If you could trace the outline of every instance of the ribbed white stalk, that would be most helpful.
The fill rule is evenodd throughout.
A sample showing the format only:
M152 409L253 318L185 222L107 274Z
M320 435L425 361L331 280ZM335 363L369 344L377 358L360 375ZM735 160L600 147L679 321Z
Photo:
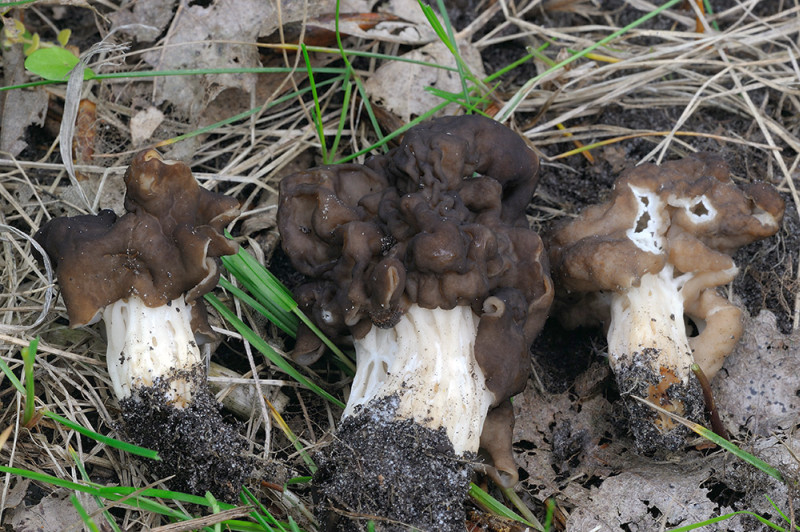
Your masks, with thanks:
M413 304L394 328L384 329L373 327L364 338L356 341L357 369L344 417L351 415L357 405L364 405L373 399L396 395L399 399L396 418L412 420L431 429L445 428L456 453L477 452L485 418L494 396L486 387L484 375L473 355L479 317L468 307L460 306L450 310L425 309Z
M133 390L139 387L151 387L158 378L170 380L166 398L177 408L183 408L192 400L192 383L185 378L177 377L183 371L188 372L202 361L191 327L191 310L182 296L165 305L154 308L147 307L138 297L132 296L107 306L103 313L107 334L107 365L115 393L120 400L131 396Z
M611 320L608 332L609 353L611 368L619 374L621 364L632 364L631 355L648 351L654 356L645 358L653 376L663 375L662 368L669 368L675 376L679 377L684 385L688 383L693 359L684 321L684 301L680 289L690 275L673 278L673 267L668 265L656 274L646 274L642 276L640 285L612 295ZM620 390L624 393L629 390Z

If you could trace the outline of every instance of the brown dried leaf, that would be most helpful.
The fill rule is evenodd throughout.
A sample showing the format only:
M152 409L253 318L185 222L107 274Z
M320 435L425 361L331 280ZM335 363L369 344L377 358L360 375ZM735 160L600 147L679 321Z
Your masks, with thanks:
M28 144L23 140L27 128L32 125L43 126L48 106L48 97L43 87L37 87L32 89L3 91L0 95L0 151L8 152L15 156L22 152ZM24 56L21 45L16 45L2 51L3 79L4 87L18 84L28 81L24 69Z
M424 90L428 85L444 91L457 93L463 91L458 73L433 67L402 62L389 62L378 68L373 76L369 78L365 86L370 98L375 104L383 107L396 115L406 123L413 118L422 114L442 102L441 98ZM437 41L405 54L404 58L445 66L456 67L455 58L443 43ZM470 43L463 43L459 45L460 55L476 77L483 78L485 74L480 54ZM453 104L440 111L436 116L453 115L457 107Z
M720 372L712 383L715 399L723 419L732 433L740 433L745 429L753 434L765 436L778 429L787 429L800 422L800 331L786 336L778 330L775 314L763 309L756 318L748 318L745 327L747 332L738 348L729 356Z
M19 505L11 513L11 524L16 532L60 532L67 529L72 525L75 530L80 528L81 519L69 498L69 493L62 489L42 499L39 503L30 507ZM97 503L89 497L81 496L81 503L88 512L92 512L97 509Z

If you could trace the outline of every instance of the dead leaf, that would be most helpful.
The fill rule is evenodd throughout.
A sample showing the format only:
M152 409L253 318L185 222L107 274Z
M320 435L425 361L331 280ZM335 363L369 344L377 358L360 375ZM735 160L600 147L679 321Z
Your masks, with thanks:
M20 477L17 477L5 500L5 509L13 508L21 504L25 497L29 486L32 480Z
M276 3L257 0L214 0L210 5L194 4L183 5L178 9L164 40L166 47L160 47L144 55L145 61L157 70L179 70L203 68L254 68L260 65L257 49L254 45L259 37L272 33L277 28L279 17ZM171 76L154 80L156 87L154 105L171 102L175 111L187 119L196 119L221 93L234 89L244 96L255 94L256 74L210 74L194 76ZM283 23L293 22L329 9L331 4L323 0L302 1L296 0L282 0L280 13ZM249 97L244 104L250 105Z
M11 513L11 524L16 532L60 532L64 530L71 524L77 525L75 529L80 529L81 519L69 498L70 493L61 490L45 497L36 505L29 507L20 504ZM81 503L88 512L92 512L98 508L96 502L88 496L81 496Z
M630 531L662 530L700 522L733 511L748 510L764 515L776 515L765 494L783 511L789 512L789 493L785 485L727 452L702 453L693 448L694 441L687 440L686 449L665 458L653 458L637 454L632 436L625 429L625 412L619 401L611 403L598 391L604 371L598 371L597 362L586 371L592 375L578 378L571 391L558 394L542 394L530 387L514 398L515 417L514 446L516 462L531 476L522 482L522 488L542 503L551 496L570 511L565 530ZM744 449L777 468L793 483L798 474L797 439L793 433L798 411L797 400L800 338L797 333L787 336L778 332L773 314L764 312L748 322L746 340L729 359L714 384L717 402L724 415L751 424L757 421L762 430L788 430L775 436L755 438L739 431L739 435L749 439L736 442ZM760 529L750 517L738 516L703 529L745 532ZM752 404L741 393L741 381L746 376L760 386ZM767 419L777 415L778 424ZM719 392L729 388L734 392L725 394Z
M97 125L97 115L96 104L89 99L83 98L79 104L73 140L73 152L75 164L80 165L93 163ZM89 178L80 172L76 172L76 177L80 180L85 180Z
M28 127L33 125L41 127L44 123L48 104L48 97L43 87L36 87L31 89L3 91L0 95L0 151L8 152L13 156L18 155L27 147L27 143L23 140ZM18 44L2 51L2 55L4 67L4 86L16 85L28 81L24 68L24 57L22 46Z
M426 18L417 0L387 0L380 3L376 16L382 18L375 24L364 25L357 17L347 17L340 21L339 29L342 33L361 38L408 45L423 45L434 41L438 39ZM324 12L320 12L318 17L309 16L309 20L313 20L313 25L331 32L335 32L335 19ZM340 13L365 13L371 11L373 2L363 5L359 8L360 2L343 2L340 8Z
M591 530L600 525L600 530L626 530L644 531L659 530L662 521L667 521L669 528L699 522L715 515L716 504L708 498L708 489L700 487L710 476L710 465L702 460L695 460L691 467L684 463L677 466L651 461L635 464L628 470L605 480L599 488L592 488L586 500L572 512L567 522L567 530Z
M148 109L137 112L130 120L130 128L132 141L135 146L140 146L151 138L153 134L158 127L164 120L164 116L162 112L154 106L150 106Z
M421 115L442 102L441 98L429 92L425 91L425 87L433 87L445 91L457 93L463 91L458 73L429 66L394 61L385 64L376 70L373 76L369 78L365 86L371 100L376 104L385 108L399 117L406 123L415 117ZM456 61L452 54L443 43L437 41L403 55L407 59L426 62L443 66L456 67ZM464 43L459 46L460 55L476 77L483 78L485 74L480 54L470 43ZM457 106L453 104L440 111L437 116L454 114Z
M177 0L139 0L128 3L115 12L111 13L109 17L113 24L112 28L121 28L121 33L133 37L140 42L152 42L162 34L172 19Z
M712 382L715 399L724 421L732 433L738 433L745 429L754 434L765 436L778 429L787 429L800 422L800 346L800 331L786 336L778 330L775 314L763 309L755 318L748 318L745 327L747 333L733 354L729 356L720 372Z
M306 46L332 47L337 45L337 38L334 13L328 13L314 19L285 24L281 32L277 31L263 40L267 43L283 43L298 44L301 38ZM396 16L388 13L348 13L340 12L339 21L340 36L344 37L352 36L347 29L356 29L360 32L368 32L381 23L389 23L404 22ZM275 53L280 53L276 48Z

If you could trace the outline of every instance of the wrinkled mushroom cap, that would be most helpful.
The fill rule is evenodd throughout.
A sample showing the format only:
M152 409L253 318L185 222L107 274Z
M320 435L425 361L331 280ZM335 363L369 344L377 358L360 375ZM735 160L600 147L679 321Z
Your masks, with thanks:
M779 228L785 204L775 189L763 183L752 183L739 188L731 181L727 166L717 155L702 153L689 158L665 163L661 166L644 164L624 172L616 182L610 199L605 203L588 207L577 218L559 226L547 238L556 285L568 292L618 291L638 285L641 275L658 273L667 263L675 266L677 273L730 272L717 276L709 275L707 288L731 281L730 269L735 267L729 255L741 246L774 234ZM657 220L641 207L653 201L659 202Z
M327 334L363 336L371 327L393 327L409 305L448 309L461 305L470 306L482 318L479 327L476 355L499 402L521 390L528 376L528 348L543 324L553 295L547 259L540 237L528 227L525 211L537 183L538 159L520 136L495 121L478 116L445 117L409 129L399 146L385 155L373 157L364 165L353 164L315 168L289 176L281 182L278 221L285 251L297 269L314 280L313 288L301 288L306 309ZM308 362L310 353L319 353L319 344L301 335L298 342L303 352L294 355Z
M218 267L214 257L236 253L237 245L221 235L222 228L238 214L238 201L233 198L211 192L199 186L186 165L179 162L164 162L156 151L148 150L136 154L124 177L126 188L125 208L128 212L119 218L108 209L95 216L87 215L54 219L43 226L35 235L54 263L72 328L96 321L105 305L135 294L149 307L161 306L185 293L187 302L195 301L215 286L218 278Z

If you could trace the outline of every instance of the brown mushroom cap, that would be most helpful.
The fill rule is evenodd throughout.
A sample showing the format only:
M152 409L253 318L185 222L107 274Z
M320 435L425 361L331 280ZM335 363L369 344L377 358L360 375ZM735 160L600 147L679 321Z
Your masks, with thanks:
M556 228L547 238L553 273L557 286L566 293L617 292L638 285L642 275L659 273L668 263L674 267L676 276L685 273L695 274L684 291L690 298L687 305L707 288L713 288L731 281L735 266L730 256L741 246L774 234L779 228L785 204L775 189L763 183L748 184L740 189L730 179L728 167L717 155L702 153L689 158L665 163L661 166L645 164L626 171L616 181L612 195L606 203L587 207L579 217ZM658 223L639 211L639 201L636 191L649 191L664 203L662 213L664 220ZM631 235L658 242L647 250L631 239Z
M126 188L125 208L128 212L118 219L112 211L102 211L96 216L88 215L53 219L37 231L35 238L44 248L54 263L72 328L97 320L101 310L108 304L135 294L148 306L156 308L185 294L187 302L195 301L215 286L219 275L215 257L236 253L237 245L220 234L224 226L238 214L238 201L230 197L214 193L200 187L185 163L165 163L153 149L136 154L124 177Z
M528 376L525 363L522 378L491 377L491 373L509 370L509 366L495 362L498 342L516 342L510 359L518 360L527 350L544 322L553 293L541 239L529 227L524 213L537 183L538 159L520 136L495 121L479 116L444 117L409 129L400 146L385 155L373 157L364 166L353 164L315 168L289 176L281 181L278 221L285 251L299 271L314 279L314 290L301 289L302 293L326 294L319 299L306 298L305 307L329 334L334 327L348 327L337 334L361 337L373 326L392 327L412 302L422 307L450 309L458 305L470 305L479 316L488 297L513 300L509 316L490 326L497 319L491 316L479 330L478 343L494 351L483 357L490 382L504 382L508 389L494 388L498 402L518 392ZM315 345L303 349L315 352Z

